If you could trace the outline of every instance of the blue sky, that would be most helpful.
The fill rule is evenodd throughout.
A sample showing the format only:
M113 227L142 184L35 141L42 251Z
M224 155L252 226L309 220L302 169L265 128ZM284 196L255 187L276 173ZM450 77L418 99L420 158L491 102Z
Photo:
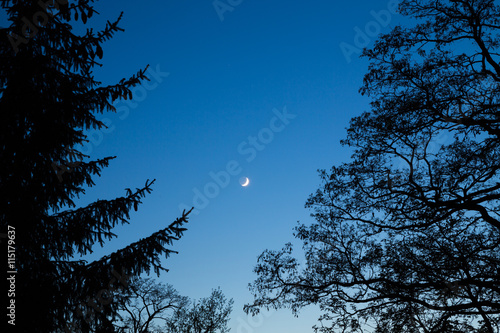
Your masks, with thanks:
M242 306L252 300L247 285L256 277L252 272L257 257L264 249L278 249L293 238L293 228L298 222L312 221L304 205L307 198L320 184L316 169L328 168L349 158L351 152L340 145L350 118L368 109L369 99L358 94L368 62L357 57L356 47L373 44L377 32L387 32L402 19L386 10L394 4L394 0L365 0L340 2L312 0L307 2L274 0L269 1L223 0L214 3L233 9L218 14L213 1L124 1L95 2L100 15L91 19L90 24L96 29L125 11L121 27L126 29L104 45L103 67L95 70L95 76L105 84L115 83L149 64L152 82L135 90L134 100L117 102L119 113L101 115L111 126L106 133L92 133L94 139L85 149L95 158L113 155L118 156L80 201L82 205L98 199L109 199L126 194L123 189L141 187L147 179L156 179L152 194L145 198L138 212L132 212L131 224L115 229L118 236L103 249L97 249L91 259L109 253L162 228L179 216L179 206L192 205L196 193L209 193L208 204L192 215L185 236L171 248L180 252L164 262L171 271L158 278L163 282L172 284L181 294L195 298L208 296L212 288L220 287L228 298L234 298L235 304L230 325L233 333L311 332L319 313L313 306L295 318L285 309L253 320L243 313ZM228 163L240 171L223 180L223 186L217 185L211 176L227 169ZM250 187L241 187L238 181L241 176L250 177ZM285 121L278 119L285 111L290 115ZM388 16L377 16L383 9Z

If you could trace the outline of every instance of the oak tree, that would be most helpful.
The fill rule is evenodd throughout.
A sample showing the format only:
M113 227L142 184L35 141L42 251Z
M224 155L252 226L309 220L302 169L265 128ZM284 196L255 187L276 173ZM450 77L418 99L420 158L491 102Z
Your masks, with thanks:
M360 92L372 98L371 109L352 119L343 144L354 150L350 161L320 172L321 187L308 198L306 206L311 209L314 223L297 225L295 235L304 245L306 262L302 265L289 244L279 251L266 250L259 258L255 271L259 277L250 285L255 299L245 307L247 312L256 313L261 309L286 307L297 313L305 306L313 304L321 308L323 315L317 329L322 332L407 332L499 332L500 306L500 38L500 7L493 0L401 0L399 12L415 22L412 26L397 26L387 34L381 35L372 48L364 50L363 55L371 62Z
M169 320L174 311L182 309L188 306L190 302L189 298L185 296L181 296L172 285L157 282L151 278L134 278L130 283L127 289L123 289L115 295L117 303L119 304L120 318L114 324L118 332L131 333L158 332L162 331L161 324L165 324Z
M181 296L172 285L158 282L150 278L133 278L128 289L123 289L115 295L116 301L119 305L119 314L120 318L113 323L118 333L145 333L149 332L184 333L225 333L230 331L227 326L232 308L233 300L227 300L220 289L213 290L210 296L197 300L192 300L185 296Z
M207 297L203 298L198 301L191 301L189 306L176 310L166 323L164 332L168 333L227 333L231 329L227 327L232 310L233 300L228 300L224 295L220 289L216 289Z

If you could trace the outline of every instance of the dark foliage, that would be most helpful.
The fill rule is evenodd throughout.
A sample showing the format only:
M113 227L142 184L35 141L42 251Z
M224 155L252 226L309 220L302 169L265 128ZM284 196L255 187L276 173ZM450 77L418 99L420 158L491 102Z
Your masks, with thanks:
M227 325L232 308L233 300L227 300L220 289L213 290L210 296L196 301L180 295L172 285L156 282L152 279L137 278L131 281L129 287L115 295L119 307L121 318L114 324L120 333L223 333L229 332Z
M230 319L230 315L232 311L233 299L227 300L220 288L212 291L211 296L200 299L198 302L192 301L190 306L181 308L175 311L173 315L168 319L165 327L164 332L169 333L226 333L230 331L227 325Z
M313 210L314 224L297 226L295 236L304 243L306 262L302 267L293 256L290 244L281 251L264 251L255 270L259 278L250 286L256 299L244 309L254 314L262 308L289 307L296 313L306 305L319 305L325 314L317 330L326 332L497 332L500 310L500 98L500 7L492 0L402 0L400 13L418 20L413 27L396 26L389 34L381 36L373 48L363 51L371 63L360 92L373 98L370 111L352 119L344 144L355 149L351 161L321 172L322 185L308 200L306 206Z
M128 288L115 295L119 306L121 319L114 324L117 328L117 332L129 333L162 332L160 326L170 320L174 311L179 310L188 306L190 302L188 297L182 296L176 291L172 285L159 283L150 278L145 279L141 278L136 278L131 281Z
M112 104L115 99L132 97L131 88L145 79L145 69L115 85L103 86L93 78L92 68L100 65L98 61L103 55L102 44L120 30L118 26L121 16L114 22L108 22L101 32L89 29L82 35L74 35L72 27L78 20L84 23L96 13L91 0L25 1L2 0L0 4L7 13L11 25L0 30L0 220L3 231L9 225L16 229L16 327L18 332L42 332L63 331L72 325L74 330L103 332L114 330L110 322L116 311L116 303L106 301L90 307L93 298L102 296L101 290L115 287L117 280L153 270L157 273L162 269L159 256L169 256L173 251L166 248L182 236L188 213L152 235L91 263L75 260L74 256L89 254L94 246L103 244L115 236L111 230L119 224L128 223L129 211L137 208L144 196L151 191L152 180L134 191L127 189L124 196L111 200L99 200L85 207L76 207L73 200L84 193L84 187L94 185L92 178L100 175L101 170L115 157L91 160L76 149L87 140L83 130L104 128L104 124L95 118L95 114L115 110Z

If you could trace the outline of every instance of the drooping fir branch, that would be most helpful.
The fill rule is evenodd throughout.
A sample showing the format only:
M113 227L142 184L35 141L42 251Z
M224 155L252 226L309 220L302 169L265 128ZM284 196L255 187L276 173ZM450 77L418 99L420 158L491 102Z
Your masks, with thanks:
M73 200L73 198L85 193L85 190L80 186L84 185L90 187L96 185L92 179L92 175L100 176L101 170L109 165L109 161L117 157L113 156L93 161L84 162L80 160L64 160L57 162L52 162L50 171L54 173L53 177L50 177L52 185L57 188L63 189L50 203L51 209L57 213L62 207L75 207ZM82 154L78 157L88 156Z
M128 223L129 216L129 212L133 207L135 211L141 203L141 199L152 191L151 186L155 180L152 181L147 181L144 187L133 192L126 188L127 196L109 200L99 200L85 207L74 210L69 210L59 213L53 215L51 220L57 223L57 232L60 238L64 239L64 244L74 246L78 254L84 255L92 252L92 248L97 241L101 247L105 241L117 236L110 231L119 223L123 224ZM63 257L74 255L72 252L67 254Z
M76 97L87 103L90 101L91 107L96 112L101 113L105 111L116 111L116 108L111 103L120 98L128 99L132 99L132 91L130 89L140 84L143 79L149 81L149 79L145 74L149 66L148 64L144 69L140 70L134 75L127 79L123 78L117 84L101 87L87 91L88 92Z
M69 261L52 261L60 275L58 279L62 286L69 285L80 293L80 296L75 294L75 300L86 298L84 297L96 293L101 289L107 286L109 282L119 275L124 278L132 276L138 276L144 272L150 273L151 265L158 276L161 270L168 271L168 269L162 266L160 261L163 254L167 258L173 253L177 253L177 251L165 248L172 245L174 241L179 240L183 233L187 229L183 227L188 221L188 216L192 210L187 211L183 211L182 216L177 219L165 228L158 231L149 236L129 245L124 248L93 262L89 264L85 261L81 260Z
M149 272L152 265L155 273L159 276L160 270L169 271L160 264L160 255L164 254L166 259L173 253L177 252L164 247L172 245L174 241L179 240L187 229L182 226L188 222L188 216L193 209L186 212L184 209L181 217L178 218L167 227L159 231L154 233L150 236L133 243L126 247L100 259L88 265L87 268L90 272L99 267L111 267L117 269L121 268L127 274L137 276L144 272Z

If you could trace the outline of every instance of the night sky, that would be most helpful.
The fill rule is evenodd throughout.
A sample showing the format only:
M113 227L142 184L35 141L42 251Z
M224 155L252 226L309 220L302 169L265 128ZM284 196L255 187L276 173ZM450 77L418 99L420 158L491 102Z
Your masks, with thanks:
M117 238L87 258L94 259L123 247L164 227L178 217L183 207L196 206L184 237L170 248L180 252L163 262L170 272L161 274L159 281L173 285L181 294L194 298L209 296L211 289L220 286L225 295L235 301L230 326L235 333L310 332L320 312L312 306L295 319L287 309L249 320L241 308L253 299L246 286L257 276L252 272L258 255L265 249L279 249L289 240L300 246L293 238L293 229L299 221L307 223L312 220L304 206L306 198L319 187L318 169L327 169L349 159L351 151L338 142L345 137L349 119L368 109L370 100L358 93L368 62L358 58L361 46L372 46L378 32L387 33L402 17L386 11L395 7L395 1L252 1L248 0L194 1L146 1L104 1L95 3L95 9L101 14L88 22L95 29L102 28L107 20L113 21L124 10L123 31L104 44L103 67L95 69L95 77L107 85L132 75L149 64L151 81L134 89L134 100L116 102L117 112L97 116L111 126L104 132L89 132L91 143L81 149L94 159L107 156L118 156L77 203L84 205L98 199L110 199L125 195L124 189L142 187L147 179L156 179L152 192L131 216L130 224L116 228ZM244 188L239 183L240 177L249 177L250 185Z

